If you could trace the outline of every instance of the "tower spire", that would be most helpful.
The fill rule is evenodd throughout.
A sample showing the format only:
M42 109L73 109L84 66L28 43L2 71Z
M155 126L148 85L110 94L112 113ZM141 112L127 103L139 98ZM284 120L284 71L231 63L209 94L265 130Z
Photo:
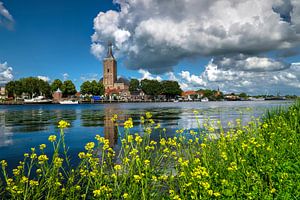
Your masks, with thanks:
M107 54L107 58L114 58L112 48L112 42L108 42L108 49Z

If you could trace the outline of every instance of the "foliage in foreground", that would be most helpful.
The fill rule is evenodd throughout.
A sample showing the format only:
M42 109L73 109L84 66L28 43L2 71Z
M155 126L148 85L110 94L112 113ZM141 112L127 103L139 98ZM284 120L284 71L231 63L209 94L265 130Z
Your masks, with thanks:
M247 126L242 126L239 119L227 130L223 130L219 122L213 123L208 121L201 125L198 132L192 131L178 130L175 138L162 138L157 142L150 139L151 132L155 130L165 136L165 129L161 129L159 124L155 124L150 113L146 113L146 117L140 118L144 125L144 130L141 134L131 135L130 131L133 126L132 118L124 122L125 134L122 144L122 149L116 153L109 145L109 140L96 135L96 143L90 142L85 146L86 152L79 152L80 164L75 168L70 167L64 140L64 130L69 124L61 120L59 126L61 130L60 136L50 136L49 141L53 143L54 153L50 159L43 152L46 147L44 144L40 145L39 156L36 149L31 149L31 153L25 154L24 159L17 168L13 170L14 177L8 177L6 170L7 162L1 161L5 183L0 192L2 198L9 199L215 199L300 199L300 144L299 139L300 125L300 104L299 102L287 110L271 113L263 121L257 120L250 121ZM112 120L116 123L120 123L115 115ZM198 115L197 110L194 115Z

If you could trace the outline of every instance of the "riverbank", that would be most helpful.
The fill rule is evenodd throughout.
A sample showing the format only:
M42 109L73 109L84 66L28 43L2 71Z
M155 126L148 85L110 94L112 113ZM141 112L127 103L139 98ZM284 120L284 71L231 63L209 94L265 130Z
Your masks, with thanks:
M25 155L25 161L31 170L29 174L24 162L14 172L14 177L6 179L6 190L0 189L1 197L9 199L37 199L41 198L64 199L68 198L73 199L164 199L210 199L214 198L231 199L274 199L296 199L300 197L299 167L300 149L299 135L300 103L298 102L287 110L278 108L268 113L262 122L256 119L243 126L238 118L234 124L230 124L228 129L224 130L218 122L209 121L199 122L199 129L195 131L177 130L174 138L164 138L167 134L165 129L153 121L151 114L147 113L142 119L144 126L144 131L138 135L132 135L133 121L129 119L124 123L125 129L125 137L122 141L122 148L118 153L111 149L107 139L97 136L95 141L87 144L85 152L78 153L82 162L72 170L62 166L68 166L69 161L63 152L64 148L64 131L68 124L63 122L58 126L62 129L62 133L48 138L54 146L54 156L44 155L45 148L52 148L41 145L41 150L32 149L30 153ZM154 130L160 131L162 137L159 142L152 141L151 135ZM114 115L113 122L121 124L124 122ZM2 167L6 168L6 162L2 161ZM34 170L29 166L36 166ZM199 116L196 110L194 115ZM31 175L37 173L36 177Z
M124 103L164 103L164 102L168 103L172 102L176 103L181 102L201 102L203 101L199 100L184 100L176 101L172 100L168 101L156 100L151 100L135 101L131 101L113 100L101 100L99 101L78 101L78 104L97 104ZM42 105L46 103L43 103L26 103L22 101L7 101L3 102L0 102L0 105ZM261 101L293 101L296 99L267 99L265 100L258 100ZM258 101L256 100L222 100L225 101ZM59 104L59 102L49 102L51 103L47 103L48 104ZM216 101L206 101L209 102L218 102ZM207 103L205 102L203 102L203 103Z

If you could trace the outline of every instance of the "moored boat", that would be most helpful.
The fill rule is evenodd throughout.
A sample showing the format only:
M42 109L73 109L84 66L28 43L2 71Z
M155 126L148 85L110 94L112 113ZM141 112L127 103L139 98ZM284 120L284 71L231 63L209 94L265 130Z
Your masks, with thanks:
M64 101L60 101L59 104L68 104L69 105L76 104L80 103L76 100L62 100Z
M208 102L210 100L206 97L205 97L201 99L201 102Z
M24 99L24 103L27 104L44 104L51 103L52 101L51 99L47 99L43 96L37 96L39 97L35 97L31 99Z

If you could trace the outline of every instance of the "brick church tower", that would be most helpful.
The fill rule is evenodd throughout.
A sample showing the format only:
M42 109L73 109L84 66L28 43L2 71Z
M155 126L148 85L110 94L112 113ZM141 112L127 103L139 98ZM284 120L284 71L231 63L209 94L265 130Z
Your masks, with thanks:
M112 49L112 45L111 42L108 46L108 50L107 55L104 59L103 62L103 84L105 88L105 89L109 89L114 88L114 84L117 80L117 63L113 55Z

